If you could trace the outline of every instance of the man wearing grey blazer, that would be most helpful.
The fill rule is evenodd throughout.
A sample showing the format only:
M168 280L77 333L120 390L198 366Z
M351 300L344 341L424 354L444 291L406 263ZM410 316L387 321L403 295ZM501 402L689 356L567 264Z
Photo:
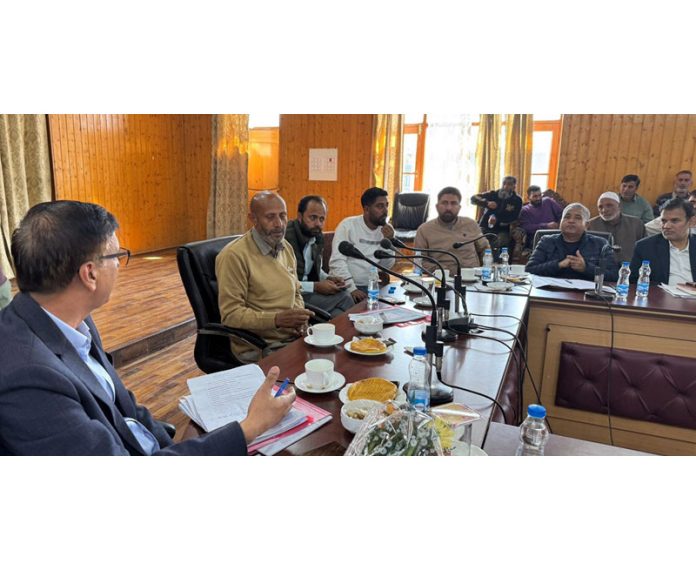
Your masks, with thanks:
M272 368L250 405L247 417L203 436L175 444L146 408L138 405L132 393L127 390L108 360L90 313L107 302L115 283L121 259L128 259L130 252L120 247L115 231L118 225L113 215L100 206L73 201L58 201L36 205L30 209L11 239L19 293L0 314L0 454L27 455L241 455L247 453L247 443L278 422L290 408L295 396L292 390L277 399L272 397L271 388L278 375L277 367Z

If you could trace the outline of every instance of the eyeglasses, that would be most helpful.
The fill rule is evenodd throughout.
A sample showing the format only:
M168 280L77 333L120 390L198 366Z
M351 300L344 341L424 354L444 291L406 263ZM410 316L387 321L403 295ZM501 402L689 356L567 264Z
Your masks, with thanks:
M127 266L130 258L131 254L130 250L125 248L119 248L119 251L114 253L100 256L99 257L100 260L116 258L119 259L125 256L124 266Z

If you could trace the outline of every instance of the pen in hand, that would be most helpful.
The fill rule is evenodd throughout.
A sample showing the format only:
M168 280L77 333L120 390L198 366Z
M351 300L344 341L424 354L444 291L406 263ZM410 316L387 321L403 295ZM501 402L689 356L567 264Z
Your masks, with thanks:
M274 397L277 398L283 394L289 383L289 378L286 378L282 383L276 392Z

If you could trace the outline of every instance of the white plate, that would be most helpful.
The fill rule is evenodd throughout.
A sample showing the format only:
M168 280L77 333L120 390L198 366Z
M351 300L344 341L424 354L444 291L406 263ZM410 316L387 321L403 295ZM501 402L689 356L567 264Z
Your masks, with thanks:
M352 400L348 400L348 391L349 385L345 385L339 393L339 400L344 404ZM406 393L398 386L397 393L395 399L396 402L401 403L406 402Z
M451 453L452 456L465 456L466 446L460 444L454 447ZM483 450L479 447L471 444L471 451L470 456L487 456L488 454Z
M327 343L318 343L313 337L309 335L303 338L306 343L316 347L328 347L336 345L341 343L344 341L343 337L335 334L333 339Z
M343 387L346 381L345 377L341 374L335 371L334 371L330 382L326 387L318 389L307 386L306 381L306 374L302 373L295 379L294 383L295 387L305 392L318 394L331 392Z
M343 346L347 351L357 355L366 356L379 356L387 354L391 350L393 345L387 347L384 351L380 352L365 353L352 350L351 346L353 341L349 341Z
M414 298L413 301L414 304L420 306L429 308L433 308L430 299L426 296L419 296L421 297Z
M519 278L525 278L529 277L530 274L525 272L521 273L514 273L516 274L510 273L509 275L510 277Z

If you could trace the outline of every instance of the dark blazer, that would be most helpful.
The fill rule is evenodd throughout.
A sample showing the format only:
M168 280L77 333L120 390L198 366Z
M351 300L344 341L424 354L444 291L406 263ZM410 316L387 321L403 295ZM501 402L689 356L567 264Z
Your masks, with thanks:
M85 321L93 336L92 354L111 376L115 389L115 403L104 399L103 393L92 373L69 342L40 306L27 294L19 293L0 315L0 455L143 455L144 451L126 424L124 417L136 418L154 435L162 448L157 454L192 455L221 455L246 454L247 450L244 436L239 424L233 423L202 437L175 444L144 406L138 406L132 393L127 390L106 357L98 332L90 317Z
M305 267L305 263L303 250L310 238L302 234L298 220L292 220L287 223L285 239L292 245L297 262L297 277L301 282L304 275ZM320 281L320 272L322 265L322 259L324 244L324 239L323 234L320 234L313 245L312 250L313 267L308 276L308 282L315 282Z
M657 234L638 241L636 244L630 266L631 270L630 282L637 282L639 270L643 260L650 261L651 274L649 279L654 283L668 283L670 272L670 260L669 241L664 238L661 234ZM696 236L691 235L689 239L689 253L692 276L692 280L696 282Z
M558 268L558 263L564 259L566 255L562 239L562 234L547 235L542 238L533 252L526 266L526 270L530 273L543 276L558 277L563 273L570 278L593 280L595 269L599 263L602 248L608 243L606 239L585 232L579 242L577 248L585 260L586 266L584 274L571 270L564 271ZM606 281L616 281L618 277L618 266L612 251L605 254L606 264L604 274Z

